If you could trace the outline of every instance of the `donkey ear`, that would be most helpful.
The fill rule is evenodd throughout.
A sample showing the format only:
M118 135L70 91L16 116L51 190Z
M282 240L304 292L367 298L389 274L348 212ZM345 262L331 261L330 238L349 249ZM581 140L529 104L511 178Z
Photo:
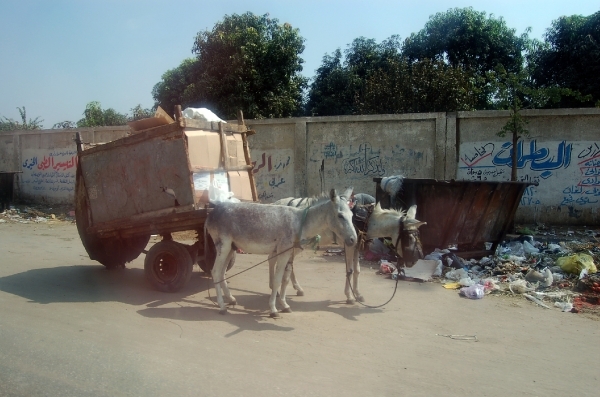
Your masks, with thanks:
M335 201L337 194L335 189L331 189L330 192L330 199L331 201Z
M407 218L410 219L415 219L417 210L417 205L413 205L408 209L407 214Z
M340 196L344 198L345 201L349 201L352 195L353 189L354 191L353 187L350 187L346 189Z
M374 208L374 212L380 212L382 211L381 207L380 202L377 202Z

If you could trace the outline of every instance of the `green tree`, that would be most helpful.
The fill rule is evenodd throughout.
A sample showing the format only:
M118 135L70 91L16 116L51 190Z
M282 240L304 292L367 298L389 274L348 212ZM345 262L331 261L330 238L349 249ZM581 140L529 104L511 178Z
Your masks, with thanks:
M128 117L128 121L134 121L142 119L147 118L153 117L155 112L153 109L142 108L141 104L138 104L138 105L131 109L131 116Z
M0 118L0 131L23 130L38 130L43 129L43 121L38 117L31 119L27 120L26 109L24 105L22 108L17 107L21 118L21 122L5 117Z
M301 75L303 61L300 56L304 49L304 39L300 36L299 31L287 23L281 24L267 14L260 16L249 13L227 15L210 30L198 32L192 50L196 57L194 62L185 61L177 68L163 75L163 80L155 86L153 93L155 103L169 112L177 100L183 107L192 106L206 106L223 118L237 118L237 111L241 109L248 118L286 117L299 114L302 108L302 93L307 84L307 79Z
M412 34L404 41L403 54L411 61L429 59L445 62L454 67L461 67L474 76L478 94L476 109L489 109L493 107L491 99L492 94L486 74L493 71L498 64L502 64L509 73L517 73L521 68L524 61L524 52L529 41L527 32L520 36L515 35L515 29L508 28L503 18L495 18L492 14L488 17L485 12L476 11L471 7L466 8L455 8L432 16L421 31Z
M77 122L77 127L81 128L84 127L111 126L117 126L126 125L127 121L127 115L118 113L115 110L111 108L103 110L100 103L96 101L88 103L84 112L84 117Z
M579 15L565 16L553 21L551 27L545 32L545 42L538 45L532 53L531 62L534 66L532 74L538 86L548 88L555 87L568 88L590 98L586 101L581 102L581 97L571 96L565 96L551 106L558 107L592 106L600 104L600 41L600 11L586 17Z
M160 106L169 114L175 114L175 105L180 105L184 106L190 103L195 102L194 97L194 79L198 74L197 70L200 63L197 59L191 58L186 58L178 67L169 70L162 75L162 80L153 87L152 94L155 101L155 107Z
M306 109L307 115L322 115L369 114L469 110L473 109L477 90L473 83L473 76L460 67L454 67L439 60L424 59L411 62L401 54L401 42L399 36L393 36L378 45L374 40L361 37L353 41L344 52L344 61L339 49L332 55L326 55L310 88Z
M309 90L306 108L306 114L319 116L359 114L365 109L366 81L377 72L381 71L385 72L394 66L401 58L400 52L401 44L398 36L393 36L378 45L375 40L359 37L353 41L344 52L343 61L341 50L337 49L332 55L324 55L322 65L318 70Z
M450 66L441 61L434 61L426 59L410 64L405 58L391 63L386 70L380 69L367 79L366 84L364 101L361 107L361 114L389 114L427 112L472 110L475 105L476 91L472 77L461 68Z
M568 97L580 102L589 100L591 96L583 96L578 92L568 88L554 87L535 87L532 81L530 72L525 67L516 73L508 72L502 65L498 65L494 71L487 74L489 81L494 93L493 102L496 109L509 110L509 120L496 135L503 137L507 134L511 135L512 140L511 159L511 181L517 181L517 155L516 150L519 140L524 136L529 136L529 131L525 128L528 122L522 115L521 110L528 108L541 108L559 102Z
M355 113L356 86L356 79L350 71L342 66L342 56L339 48L331 55L325 55L322 62L311 85L306 105L306 115L313 116L344 115L350 115Z

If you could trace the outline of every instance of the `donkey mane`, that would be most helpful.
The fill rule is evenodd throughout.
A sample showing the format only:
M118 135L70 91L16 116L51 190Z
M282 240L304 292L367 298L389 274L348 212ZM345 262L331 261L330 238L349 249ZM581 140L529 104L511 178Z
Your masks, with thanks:
M386 215L390 215L396 217L403 217L407 214L405 210L389 209L383 209L379 206L376 206L374 212L385 216Z

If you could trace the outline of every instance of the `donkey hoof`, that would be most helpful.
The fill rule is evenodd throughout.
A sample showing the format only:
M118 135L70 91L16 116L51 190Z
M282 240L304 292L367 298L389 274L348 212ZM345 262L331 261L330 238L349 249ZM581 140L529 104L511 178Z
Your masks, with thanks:
M233 299L229 301L228 304L230 306L235 306L237 304L237 300L235 299Z
M363 296L358 296L357 299L358 302L364 302L365 300Z
M354 299L347 299L346 303L349 304L353 304L355 302Z
M280 314L277 312L272 312L271 314L270 312L270 317L273 318L280 318Z
M223 309L219 311L219 314L223 315L227 314L227 309Z
M285 308L280 312L285 313L292 313L292 311L290 307L286 308Z
M302 290L298 290L296 294L298 296L304 296L304 291Z

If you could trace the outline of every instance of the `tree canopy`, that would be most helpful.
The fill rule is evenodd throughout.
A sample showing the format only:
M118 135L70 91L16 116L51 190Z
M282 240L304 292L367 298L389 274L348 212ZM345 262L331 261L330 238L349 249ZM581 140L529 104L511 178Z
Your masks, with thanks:
M475 83L478 89L476 109L487 109L492 108L490 97L489 82L486 76L486 72L492 72L499 63L509 72L516 73L522 68L524 60L524 52L529 42L527 33L517 37L515 30L508 28L503 18L495 18L492 14L488 17L486 13L476 11L471 7L466 8L456 8L433 15L422 30L413 34L404 41L403 54L411 61L427 59L442 61L454 67L461 67L475 77Z
M237 118L237 110L243 110L245 115L250 118L286 117L299 114L302 107L302 93L307 84L307 79L301 75L303 61L300 56L304 49L304 39L300 36L299 31L287 23L282 24L267 14L260 16L249 13L227 15L210 30L198 32L192 50L196 56L195 60L186 60L177 68L167 72L161 81L154 87L153 94L156 104L171 112L176 100L183 106L207 107L223 118Z
M43 128L43 121L38 117L31 119L27 120L26 109L24 105L22 108L16 107L20 114L21 121L16 121L10 118L4 117L0 118L0 131L28 130L39 130Z
M423 59L411 62L402 55L400 37L393 36L379 44L373 40L362 37L354 40L344 52L344 61L340 49L323 58L323 66L317 70L317 74L310 87L306 109L308 115L370 114L468 110L474 109L476 88L473 83L473 77L459 66L455 67L438 60Z
M557 107L570 107L593 106L600 103L600 11L590 16L586 17L580 15L564 16L552 22L551 27L547 29L544 43L539 43L531 55L533 66L532 76L538 86L547 88L554 87L568 88L579 92L584 96L589 95L588 100L582 103L579 98L568 96L562 98L552 106Z
M83 111L84 117L77 122L77 127L87 127L110 126L117 126L126 125L127 121L127 115L118 113L113 109L111 108L103 110L100 103L96 101L88 103L84 112Z

